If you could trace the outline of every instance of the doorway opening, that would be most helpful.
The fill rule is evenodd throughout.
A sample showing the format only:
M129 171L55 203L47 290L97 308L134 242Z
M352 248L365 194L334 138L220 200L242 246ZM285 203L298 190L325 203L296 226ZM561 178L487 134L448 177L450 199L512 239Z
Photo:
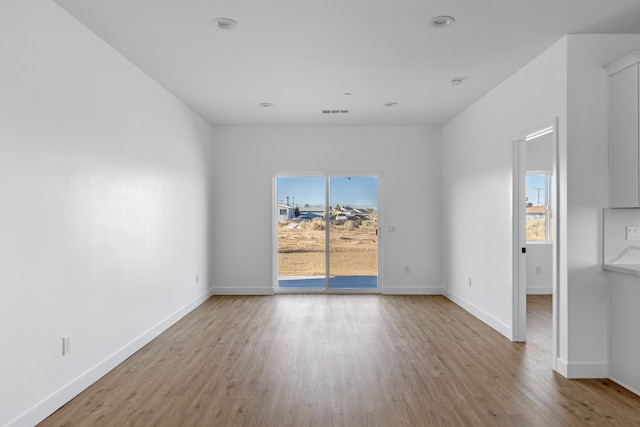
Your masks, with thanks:
M379 199L379 174L322 174L310 175L276 174L274 178L274 189L276 213L274 224L274 288L276 292L379 292L380 288L378 272L379 259L378 240L378 226L380 218Z
M557 131L556 120L536 126L530 132L525 132L514 140L514 177L513 181L514 197L513 217L514 229L514 257L513 266L514 276L513 299L513 341L522 342L527 341L527 298L551 301L551 320L552 330L548 331L552 336L552 364L555 365L557 348L556 320L557 310L557 259L558 255L557 234ZM545 295L548 297L534 297Z

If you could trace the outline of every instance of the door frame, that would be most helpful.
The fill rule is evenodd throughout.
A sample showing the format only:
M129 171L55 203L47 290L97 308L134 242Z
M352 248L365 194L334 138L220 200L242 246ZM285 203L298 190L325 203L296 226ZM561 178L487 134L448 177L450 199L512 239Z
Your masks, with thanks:
M353 171L334 170L330 171L305 171L301 172L281 171L274 172L272 178L272 287L275 294L289 294L294 293L298 294L311 293L351 294L362 293L376 294L383 293L383 244L382 228L383 218L383 176L382 171ZM377 176L377 213L378 217L377 236L377 260L378 272L376 289L343 289L329 288L327 284L324 289L287 288L282 290L279 286L278 275L278 194L277 181L279 177L325 177L325 205L328 210L329 203L329 177L348 177L350 176ZM326 258L326 271L329 272L329 259L327 251ZM326 239L327 249L329 244L328 229L327 227Z
M553 186L548 190L551 192L550 203L554 208L552 256L552 368L557 371L557 363L559 347L558 343L559 271L560 260L559 255L559 227L561 215L559 201L558 155L559 145L558 118L554 118L541 123L517 134L513 140L513 194L512 198L513 204L513 261L512 340L516 342L526 342L526 300L527 292L526 269L526 254L521 250L527 247L526 242L526 176L527 172L526 151L527 142L533 140L541 130L551 129L552 135L552 166Z

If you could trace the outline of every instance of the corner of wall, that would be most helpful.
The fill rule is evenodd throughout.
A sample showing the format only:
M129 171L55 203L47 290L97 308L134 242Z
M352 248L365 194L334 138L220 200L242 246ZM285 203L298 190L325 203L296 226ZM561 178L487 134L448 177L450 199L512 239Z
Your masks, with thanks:
M497 319L489 313L485 311L451 291L447 289L444 289L444 296L476 317L503 335L511 341L513 333L511 327Z

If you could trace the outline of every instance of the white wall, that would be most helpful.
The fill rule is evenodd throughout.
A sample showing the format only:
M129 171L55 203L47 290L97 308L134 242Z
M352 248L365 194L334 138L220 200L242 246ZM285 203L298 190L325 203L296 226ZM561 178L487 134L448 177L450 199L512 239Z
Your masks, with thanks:
M552 171L553 167L553 134L550 133L526 142L527 171Z
M218 127L214 129L216 143L212 159L214 178L212 194L215 206L212 216L218 219L213 225L212 282L216 293L273 293L272 184L274 172L381 171L383 223L381 245L383 259L381 279L385 293L441 293L442 232L441 228L442 170L441 132L438 128L418 127ZM395 235L386 232L390 225L397 227ZM404 274L404 265L411 265L411 274Z
M552 275L553 251L553 245L549 243L531 243L527 245L527 253L526 257L527 267L526 275L527 285L527 294L552 294L553 274Z
M0 212L0 335L3 341L0 368L0 425L34 425L199 303L209 294L208 271L206 145L212 141L211 127L52 2L43 0L3 0L0 4L0 118ZM71 355L61 356L62 336L72 336Z
M569 376L607 377L608 371L608 275L601 267L603 256L603 209L609 205L609 174L608 151L609 129L609 82L604 66L640 48L640 35L573 35L568 37L568 118L567 129L569 136L567 147L567 218L568 318L569 326L567 362Z
M602 209L608 205L608 80L602 67L640 47L640 35L572 35L566 37L447 124L443 130L444 178L445 282L449 296L509 337L511 330L511 199L511 150L510 141L514 133L553 117L558 117L559 129L559 237L558 345L558 371L570 377L606 377L608 373L608 275L602 271ZM463 207L488 202L499 212L473 215ZM463 245L464 235L478 235L477 242ZM469 276L478 278L470 289L466 285ZM483 226L473 231L472 221Z
M566 40L563 39L445 125L443 132L443 172L444 242L444 278L447 296L508 337L512 337L513 250L512 245L513 215L512 191L513 157L513 140L523 136L522 132L558 116L560 125L559 138L562 142L566 137L564 131L566 119ZM472 278L472 286L468 287L468 278Z

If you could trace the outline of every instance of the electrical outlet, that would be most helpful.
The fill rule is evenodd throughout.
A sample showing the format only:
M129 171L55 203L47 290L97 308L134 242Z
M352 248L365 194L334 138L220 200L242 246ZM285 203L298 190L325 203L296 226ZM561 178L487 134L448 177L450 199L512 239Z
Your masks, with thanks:
M541 266L536 266L535 270L536 274L541 274Z
M640 240L640 227L636 226L626 226L626 240Z
M404 268L404 272L405 274L409 274L411 273L411 269L410 265L405 265Z
M69 336L62 338L62 355L65 356L69 354L71 350L71 337Z

